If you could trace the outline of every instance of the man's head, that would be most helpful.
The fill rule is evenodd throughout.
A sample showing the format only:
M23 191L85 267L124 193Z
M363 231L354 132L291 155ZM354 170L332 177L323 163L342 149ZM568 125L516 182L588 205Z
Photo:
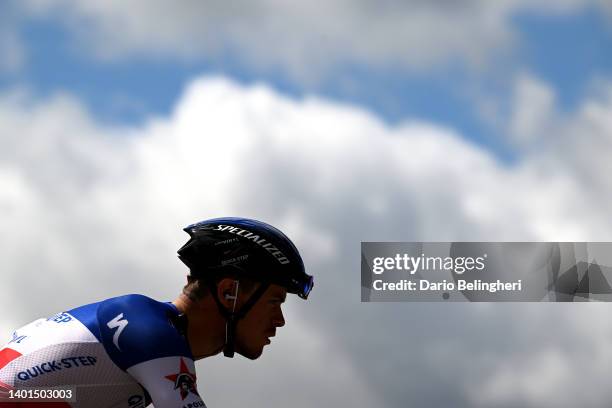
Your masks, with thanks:
M287 297L287 290L281 286L272 284L268 287L241 320L237 321L234 337L234 346L236 352L250 359L256 359L262 354L264 346L270 343L269 338L275 336L277 328L284 326L285 322L281 307ZM225 327L224 317L219 311L208 286L203 282L190 278L182 293L189 298L193 306L189 309L190 324L198 325L199 321L205 320L210 323L210 314L217 315L219 323ZM217 282L215 290L222 306L230 311L239 312L262 284L247 280L239 280L232 278L224 278ZM200 329L196 328L192 346L196 346L201 336L210 335L210 325ZM222 333L221 341L225 340Z
M180 259L190 268L190 277L183 293L193 300L208 295L215 301L220 315L226 320L225 356L231 357L235 351L253 360L261 355L263 347L275 333L276 328L285 324L280 306L290 292L306 299L313 285L312 277L306 274L300 255L293 243L280 230L259 221L241 218L219 218L198 223L185 228L191 239L178 251Z

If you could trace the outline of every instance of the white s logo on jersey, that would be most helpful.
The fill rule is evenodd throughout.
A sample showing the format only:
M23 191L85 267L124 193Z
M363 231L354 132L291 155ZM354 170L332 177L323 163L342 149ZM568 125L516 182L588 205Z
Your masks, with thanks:
M116 316L107 323L107 327L111 329L118 328L118 330L114 333L113 338L113 342L117 349L121 351L121 350L118 344L118 339L121 333L125 328L130 321L123 319L123 313L121 313Z

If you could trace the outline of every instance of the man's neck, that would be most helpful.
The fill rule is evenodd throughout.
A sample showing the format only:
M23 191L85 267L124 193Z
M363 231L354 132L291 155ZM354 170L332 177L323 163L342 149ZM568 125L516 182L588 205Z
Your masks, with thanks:
M185 314L186 314L187 310L193 308L195 302L192 301L189 297L182 293L181 293L179 297L175 299L172 303L179 311L180 313Z
M216 305L211 297L196 301L192 300L184 294L182 294L172 302L181 313L187 315L187 337L191 350L195 360L215 355L222 351L225 343L225 321L219 313Z

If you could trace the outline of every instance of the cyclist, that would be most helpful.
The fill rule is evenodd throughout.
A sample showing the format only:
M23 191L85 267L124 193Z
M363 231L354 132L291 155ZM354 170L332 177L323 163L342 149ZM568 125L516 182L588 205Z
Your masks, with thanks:
M190 270L184 290L174 302L159 302L145 296L134 294L113 298L71 309L45 319L40 319L14 332L11 341L0 350L0 392L6 401L20 389L36 390L41 387L57 387L68 400L57 403L45 403L45 407L144 407L151 402L158 408L173 407L206 407L197 390L194 361L223 352L226 357L233 357L235 352L251 359L258 358L284 320L281 308L288 292L306 299L313 285L313 278L305 273L301 257L293 243L278 229L259 221L242 218L218 218L190 225L184 229L191 238L177 253Z

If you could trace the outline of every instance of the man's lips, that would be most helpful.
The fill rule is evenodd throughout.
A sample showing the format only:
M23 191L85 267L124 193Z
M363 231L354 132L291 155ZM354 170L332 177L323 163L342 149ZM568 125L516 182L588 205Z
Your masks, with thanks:
M266 333L266 338L267 336L266 343L266 344L270 344L271 342L270 337L274 337L275 335L275 330L274 332L270 332Z

